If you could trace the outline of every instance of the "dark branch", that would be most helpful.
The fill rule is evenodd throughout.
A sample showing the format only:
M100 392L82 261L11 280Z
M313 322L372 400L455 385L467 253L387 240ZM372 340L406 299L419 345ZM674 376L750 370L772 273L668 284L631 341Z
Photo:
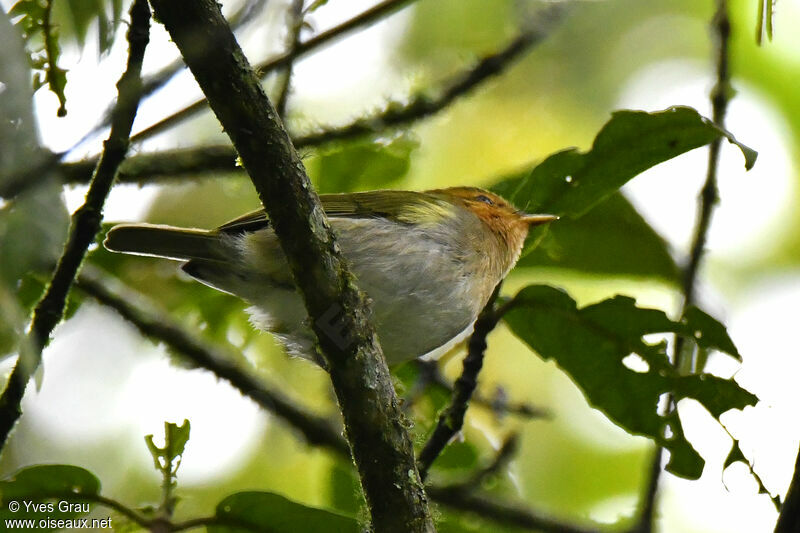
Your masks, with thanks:
M791 481L784 501L782 505L774 533L795 533L800 530L800 451L798 451L793 477Z
M186 68L181 58L178 58L170 64L164 67L159 71L144 78L142 84L142 100L156 92L169 82L172 78ZM231 27L235 30L250 22L266 5L266 0L249 0L244 4L229 18ZM91 137L110 124L112 105L106 113L102 120L88 133L84 137L78 144L82 143L86 139Z
M482 368L487 336L494 329L499 319L495 312L495 302L497 298L499 289L499 284L488 302L477 318L468 345L468 352L463 361L463 369L461 374L454 385L454 390L450 405L440 414L436 427L421 451L418 458L418 465L421 477L425 479L432 464L455 435L461 430L469 401L477 385L478 374Z
M211 346L179 325L165 313L143 297L93 269L86 268L78 278L77 287L100 303L113 309L133 325L145 336L164 343L176 352L181 354L198 366L212 372L218 377L227 381L245 396L251 399L265 410L286 421L289 425L298 430L309 444L324 446L346 456L349 451L337 428L325 418L313 414L295 405L281 394L272 390L254 376L239 367L235 362L235 355L226 353L222 348Z
M303 8L304 0L293 0L290 10L287 16L288 21L287 26L288 30L287 41L287 52L291 58L286 65L278 88L275 107L280 117L285 120L288 97L291 90L291 84L293 72L294 62L296 58L296 51L300 44L300 34L304 24L304 13Z
M4 392L0 398L0 448L5 444L10 432L21 413L20 404L29 380L40 364L42 351L55 327L62 318L67 296L87 251L100 228L104 203L113 183L116 172L128 149L130 132L141 94L141 69L144 53L149 37L150 11L146 0L136 0L130 9L131 25L128 32L129 52L127 67L118 84L118 101L113 114L111 130L102 155L94 173L84 204L73 214L68 239L45 294L35 308L28 335L28 349L22 350Z
M682 292L683 300L681 311L681 317L694 302L699 268L705 252L705 247L714 209L719 200L717 181L721 140L717 139L710 144L706 178L698 200L698 210L689 260L683 272ZM731 28L728 10L727 0L717 0L717 7L712 24L712 30L716 43L716 82L711 92L712 116L714 123L724 128L727 109L732 93L730 88L729 47ZM661 468L663 449L657 446L650 465L648 483L640 510L637 524L632 531L636 533L650 533L653 529L654 518ZM677 335L674 343L673 362L677 369L683 368L687 363L693 367L696 362L691 354L688 361L684 358L685 342L683 337ZM676 408L674 397L670 395L665 408L670 412Z
M505 468L517 452L519 447L519 435L513 434L505 439L492 462L485 467L477 470L469 479L459 484L465 491L473 491L480 487L483 482L495 475Z
M506 398L488 397L474 392L471 403L490 409L499 417L509 414L529 419L542 418L549 418L552 414L547 410L530 404L509 402ZM415 403L417 399L430 384L443 388L451 394L454 392L454 387L441 372L436 361L426 361L421 359L414 361L414 365L419 369L421 376L409 396L405 399L404 406L406 410Z
M555 533L599 533L601 528L589 526L583 527L562 522L524 507L499 501L487 495L482 495L468 491L464 491L461 486L449 487L438 487L432 486L428 488L428 492L432 499L445 506L461 511L469 512L505 525L533 530L538 532Z
M353 30L370 25L395 12L413 0L387 0L367 10L347 21L300 44L293 50L256 65L255 69L263 79L267 74L284 67L291 62L336 39ZM206 109L207 101L202 99L171 115L133 136L131 141L136 142L142 141L166 130Z
M400 106L390 106L377 116L364 118L342 128L325 130L299 137L295 141L296 147L316 146L334 141L340 141L366 135L426 118L445 109L454 101L485 81L503 72L517 59L533 46L543 41L565 12L565 6L557 4L552 4L540 12L538 21L525 30L505 48L497 53L486 57L468 71L453 79L446 89L436 97L418 96L406 105Z
M434 530L425 493L416 468L411 441L406 430L388 369L370 321L366 298L358 289L342 258L333 233L300 159L259 81L254 74L214 0L199 0L189 3L170 0L152 0L154 11L176 44L225 131L231 139L256 189L273 226L309 315L311 324L326 362L344 419L347 436L360 477L375 531L429 532ZM330 333L330 313L337 315L336 331L348 332L348 340Z

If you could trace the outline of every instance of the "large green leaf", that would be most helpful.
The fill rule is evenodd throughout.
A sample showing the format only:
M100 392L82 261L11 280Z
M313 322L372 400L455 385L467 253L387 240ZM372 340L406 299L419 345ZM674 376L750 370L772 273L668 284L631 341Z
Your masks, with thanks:
M737 145L745 156L745 165L748 170L754 165L757 155L755 151L741 144L728 132L715 125L692 108L679 106L653 113L625 110L615 112L596 137L589 152L581 152L573 148L551 155L536 167L531 174L520 179L509 198L517 206L530 212L545 212L573 218L578 218L644 170L691 150L708 144L722 137Z
M538 245L519 261L518 266L541 266L563 268L596 274L648 277L674 282L680 279L680 271L669 251L668 244L642 217L624 196L618 191L577 219L564 218L551 226Z
M5 523L9 520L33 520L34 525L27 528L38 531L48 531L65 528L80 527L77 523L69 521L86 513L84 496L96 497L100 490L100 482L93 474L82 468L70 465L38 465L22 469L8 479L0 481L0 523ZM43 519L50 519L50 522L39 522ZM63 522L57 527L59 520Z
M528 212L549 213L576 220L614 193L632 178L651 167L691 150L706 145L719 138L725 138L739 147L744 155L746 168L750 169L755 162L758 153L738 142L729 132L720 128L691 108L678 106L654 113L625 110L615 112L596 137L591 149L585 153L572 148L551 155L534 168L531 173L506 180L495 189L518 207ZM525 249L525 254L539 243L549 229L542 227L531 231ZM597 232L603 228L592 228Z
M207 527L209 533L229 533L257 531L265 533L294 533L300 531L318 532L356 533L360 531L358 523L355 519L325 510L306 506L292 501L282 496L266 492L240 492L227 497L217 505L216 514L219 524Z
M631 433L647 436L670 451L668 470L679 476L694 479L701 475L704 461L684 437L677 411L663 417L658 411L659 398L666 393L673 393L676 399L689 398L697 400L716 418L730 409L741 409L757 402L757 398L733 381L708 374L681 375L671 365L666 352L666 343L649 344L643 337L650 334L675 333L686 337L702 348L717 350L740 360L739 354L721 324L700 310L689 311L682 322L673 322L660 310L638 308L632 298L619 296L579 309L573 299L565 292L548 286L536 285L524 288L517 296L518 304L504 317L512 331L545 359L554 359L583 391L589 403L603 412L613 421ZM632 370L625 361L630 356L638 356L646 371Z

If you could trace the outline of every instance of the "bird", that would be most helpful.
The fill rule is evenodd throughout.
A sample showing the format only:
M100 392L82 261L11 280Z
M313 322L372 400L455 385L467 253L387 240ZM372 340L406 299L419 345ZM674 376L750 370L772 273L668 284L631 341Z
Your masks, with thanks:
M380 190L320 195L321 204L329 220L341 252L356 279L357 285L370 299L370 314L388 364L394 365L423 356L435 357L465 338L496 287L519 260L529 228L557 220L557 215L525 213L498 195L480 188L462 186L422 191ZM272 333L290 354L321 363L309 319L277 237L264 210L256 210L211 230L150 224L116 224L107 234L103 244L108 251L165 258L183 262L181 269L191 277L215 289L234 295L248 303L251 323L258 329Z

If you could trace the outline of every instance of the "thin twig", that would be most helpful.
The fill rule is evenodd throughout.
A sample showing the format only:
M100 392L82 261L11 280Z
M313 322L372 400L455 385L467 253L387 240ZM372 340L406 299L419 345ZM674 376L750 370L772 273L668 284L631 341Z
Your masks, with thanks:
M133 325L146 337L163 342L176 352L181 354L198 366L214 373L217 377L225 380L264 409L287 422L290 426L298 430L309 444L325 446L347 456L349 451L337 427L327 419L311 413L294 404L277 391L272 390L260 380L235 364L236 355L227 353L223 348L212 346L188 331L141 295L125 287L119 282L103 275L95 269L86 268L78 278L77 287L100 303L113 309Z
M454 390L450 404L440 415L436 426L432 434L420 452L417 460L420 476L425 479L432 464L455 435L461 430L469 401L477 385L477 378L483 364L484 353L487 346L486 339L488 335L498 323L499 318L495 313L495 302L497 298L500 286L498 285L484 308L479 315L475 323L473 332L468 343L468 352L463 361L463 369L461 374L454 385Z
M388 127L400 127L429 117L446 109L457 99L465 96L490 79L506 71L526 50L540 42L559 19L565 7L558 5L550 8L542 15L542 20L535 28L526 30L501 50L484 58L467 70L452 77L434 97L419 95L400 105L389 105L384 110L341 127L328 128L304 135L293 136L292 141L297 150L317 147L333 141L344 141L382 131ZM166 151L162 153L134 155L122 167L118 178L121 183L133 183L142 184L158 181L182 179L187 176L216 175L244 170L237 164L236 152L228 144ZM92 164L89 160L73 163L65 163L60 166L65 183L84 183Z
M145 99L160 89L165 85L176 75L186 68L182 58L179 57L174 61L157 72L144 78L142 84L142 99ZM235 31L252 20L257 14L261 12L266 4L266 0L249 0L229 17L231 27ZM88 139L110 124L111 113L114 105L110 105L108 110L100 122L77 143L76 146Z
M295 52L300 45L300 34L304 24L304 0L293 0L290 10L287 16L288 21L287 52L291 58L287 63L284 70L277 93L275 108L281 118L285 120L288 97L291 90L291 85L294 63L296 56Z
M505 439L491 463L475 472L465 481L460 484L464 490L471 491L475 490L481 486L483 482L495 475L506 467L518 450L519 446L519 435L515 433Z
M681 317L694 302L699 268L705 252L705 247L714 209L719 200L717 181L721 140L717 139L710 144L706 178L698 199L698 211L689 260L683 272ZM712 30L716 46L716 82L711 92L712 116L714 123L724 128L727 109L732 93L730 89L729 44L731 29L727 0L717 0L717 6L712 25ZM637 523L632 531L639 533L651 533L653 526L659 481L662 471L661 466L663 448L656 446L649 468L649 478ZM674 344L673 365L680 370L687 365L694 367L696 362L693 354L687 362L684 358L685 339L677 335ZM670 395L665 407L669 413L676 408L674 397Z
M565 523L541 513L535 512L525 507L500 501L488 495L484 495L471 491L464 491L461 486L449 487L442 487L430 486L428 492L432 499L443 505L457 510L469 512L481 517L510 526L548 533L600 533L601 529L595 526L581 526Z
M312 146L316 146L334 141L339 141L373 133L426 118L447 108L452 102L471 91L475 87L503 72L533 46L543 41L544 39L563 17L566 7L560 4L552 4L537 13L537 19L507 46L497 53L487 56L466 72L454 78L445 90L435 98L422 95L415 98L406 105L400 106L389 106L379 115L358 120L349 125L340 128L324 130L296 138L295 143L298 148Z
M386 0L337 26L320 34L297 46L293 51L287 52L257 65L253 68L263 78L268 74L283 67L290 62L302 57L353 30L370 25L393 13L414 0ZM132 137L132 142L140 142L168 129L206 109L207 103L206 99L201 99L138 133Z
M487 397L478 393L473 393L472 403L492 410L497 416L508 414L530 419L541 418L550 418L550 411L525 403L511 403L506 400L492 397ZM415 360L414 364L420 371L422 375L412 391L404 401L404 408L408 409L424 391L430 385L435 385L444 389L452 395L454 389L453 384L442 374L436 361Z
M55 327L62 318L67 296L88 249L100 228L103 206L119 166L127 153L130 131L139 104L141 85L141 68L145 49L149 39L150 11L146 0L136 0L130 9L131 25L128 32L129 52L127 67L117 85L119 95L108 140L104 143L104 151L95 171L84 204L73 214L68 239L46 292L35 308L28 335L30 349L22 350L0 400L0 448L5 445L10 432L21 413L20 405L27 383L40 364L42 351Z

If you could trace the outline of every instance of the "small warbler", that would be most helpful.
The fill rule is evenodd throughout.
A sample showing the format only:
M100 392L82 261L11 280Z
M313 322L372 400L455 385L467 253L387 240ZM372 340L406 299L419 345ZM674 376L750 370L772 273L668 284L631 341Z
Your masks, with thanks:
M474 321L496 287L518 260L529 228L557 219L552 215L536 215L523 213L495 194L478 188L456 187L418 192L386 190L320 195L321 202L358 284L371 300L372 318L387 361L394 364L448 348L469 334ZM109 230L104 245L110 251L169 258L183 261L182 270L210 287L238 296L252 305L248 310L255 327L274 333L290 353L318 361L305 309L276 236L264 212L256 210L212 230L189 229L147 224L120 224Z

